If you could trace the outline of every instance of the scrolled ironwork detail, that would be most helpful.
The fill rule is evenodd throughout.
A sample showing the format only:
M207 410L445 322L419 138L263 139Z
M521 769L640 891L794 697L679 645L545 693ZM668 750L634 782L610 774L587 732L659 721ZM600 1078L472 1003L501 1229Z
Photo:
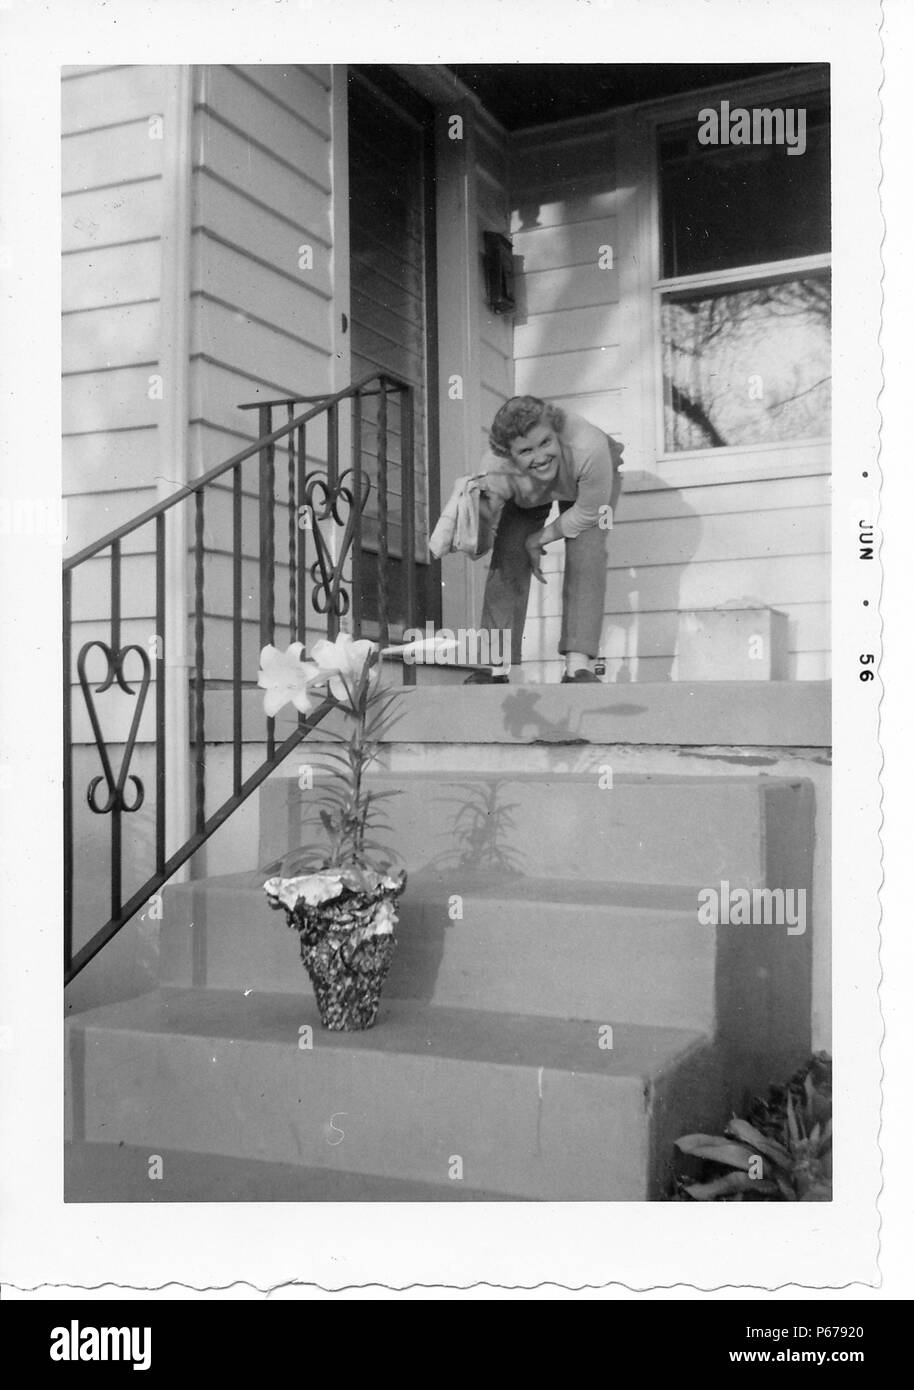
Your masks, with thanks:
M354 475L354 469L347 469L341 475L335 486L331 488L325 473L311 473L305 480L304 503L310 510L314 524L311 529L317 557L308 569L313 583L312 607L321 616L331 613L340 618L348 614L351 602L349 593L342 586L343 569L352 546L357 512L353 488L344 481ZM335 561L318 523L331 520L344 529ZM364 510L371 488L370 478L362 474L362 495L358 508L359 513ZM340 503L345 503L348 509L345 520L340 511Z
M87 800L92 812L102 815L117 811L132 813L139 810L145 800L145 790L141 779L128 771L151 678L151 665L148 652L142 646L131 644L114 650L101 640L95 639L83 645L77 659L77 670L80 684L104 772L92 778L87 787ZM118 774L115 780L106 742L103 736L92 690L86 671L87 657L94 647L105 655L107 666L106 678L95 688L95 695L108 690L114 682L128 695L136 695L136 705ZM126 658L133 651L139 655L143 667L138 692L127 681L123 669ZM98 804L97 791L102 782L106 784L108 796L104 804ZM134 800L127 800L125 792L128 781L133 784Z

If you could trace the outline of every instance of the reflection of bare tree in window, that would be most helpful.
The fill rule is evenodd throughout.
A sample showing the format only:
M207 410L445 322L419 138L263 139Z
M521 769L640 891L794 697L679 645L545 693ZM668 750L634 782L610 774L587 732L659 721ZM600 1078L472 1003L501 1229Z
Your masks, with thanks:
M677 450L809 438L827 434L830 403L830 287L826 276L811 274L804 277L718 293L705 290L669 298L662 305L667 447Z

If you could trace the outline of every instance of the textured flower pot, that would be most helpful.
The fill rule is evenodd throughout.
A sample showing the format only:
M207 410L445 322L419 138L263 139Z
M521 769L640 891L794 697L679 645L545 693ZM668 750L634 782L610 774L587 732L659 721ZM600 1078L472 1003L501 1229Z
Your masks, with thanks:
M397 902L406 884L405 872L393 877L362 870L328 871L295 879L271 879L264 885L271 907L284 909L289 926L298 931L301 958L311 980L323 1026L334 1031L357 1031L371 1028L376 1021L382 988L396 947Z

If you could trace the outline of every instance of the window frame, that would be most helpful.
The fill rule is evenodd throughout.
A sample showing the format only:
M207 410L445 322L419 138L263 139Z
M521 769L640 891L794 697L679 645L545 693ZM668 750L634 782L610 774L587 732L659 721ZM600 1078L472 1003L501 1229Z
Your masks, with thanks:
M630 136L627 170L636 175L636 208L631 209L636 223L640 265L632 289L641 298L642 338L647 331L651 347L644 357L641 400L645 423L642 444L645 466L653 466L672 483L683 485L779 475L777 456L792 455L789 474L829 472L831 436L683 450L667 450L665 438L661 304L664 293L693 289L731 287L774 276L786 278L805 272L832 268L832 252L766 262L677 277L663 277L659 144L662 133L697 116L698 109L728 100L733 106L782 106L814 103L830 97L829 70L816 64L791 72L767 74L757 79L700 89L684 96L646 104L632 113ZM808 456L808 467L796 465L797 454Z

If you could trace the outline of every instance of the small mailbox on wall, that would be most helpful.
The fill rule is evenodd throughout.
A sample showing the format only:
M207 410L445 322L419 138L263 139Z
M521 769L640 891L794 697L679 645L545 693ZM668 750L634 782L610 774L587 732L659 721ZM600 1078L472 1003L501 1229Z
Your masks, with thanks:
M489 307L496 314L512 313L515 309L513 248L510 241L501 234L490 231L484 231L484 261L486 296Z

